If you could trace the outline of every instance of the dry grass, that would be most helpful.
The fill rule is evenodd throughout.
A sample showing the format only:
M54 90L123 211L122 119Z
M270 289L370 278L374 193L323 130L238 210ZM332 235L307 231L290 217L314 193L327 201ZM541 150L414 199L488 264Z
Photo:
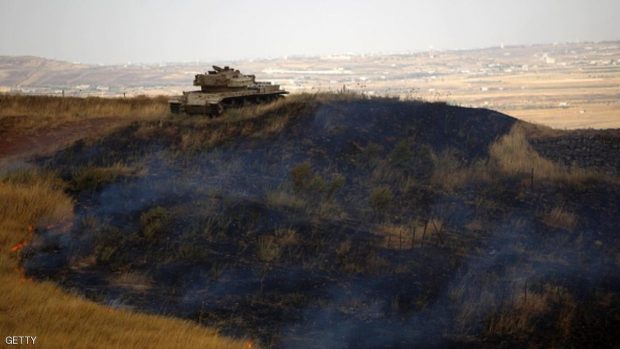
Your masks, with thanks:
M80 139L101 137L133 121L157 119L168 115L166 99L162 97L155 98L139 97L124 99L98 98L94 97L84 98L68 97L28 96L0 94L0 161L5 162L9 159L23 158L36 154L49 154L66 146Z
M491 318L487 331L494 334L507 335L526 332L524 333L532 332L534 328L533 320L537 317L543 315L549 311L549 303L548 294L534 292L530 292L526 295L522 294L517 297L512 308L507 311L500 312L496 314Z
M487 331L488 334L497 335L523 335L532 333L537 329L536 321L545 317L550 317L550 313L556 309L560 309L553 317L555 321L555 327L567 336L571 331L571 325L574 314L575 302L573 298L567 290L563 288L547 285L540 291L533 291L521 292L507 309L495 313L489 320Z
M300 243L301 239L297 231L292 228L277 228L272 234L259 236L258 241L256 254L259 261L264 262L276 262L283 257L290 257L292 252L296 246Z
M136 292L144 292L150 289L154 282L152 278L145 275L133 272L122 272L122 273L114 275L108 278L110 284L117 287L121 287L125 288L130 289Z
M282 252L282 248L278 242L276 237L271 235L266 235L258 237L257 252L257 257L259 261L266 262L273 262L280 258Z
M533 168L538 177L553 178L559 178L565 171L551 161L543 158L531 147L526 138L525 131L517 124L509 133L490 146L490 156L496 163L500 170L509 174L529 174Z
M328 97L320 95L303 94L289 97L267 104L236 108L226 110L222 116L215 118L210 118L198 116L176 115L167 123L165 128L161 130L153 126L143 126L137 132L142 138L157 134L161 136L161 132L169 132L174 136L174 132L180 132L178 146L181 151L191 151L204 150L225 142L239 137L262 138L281 131L289 122L292 118L303 115L308 111L318 106L321 101L325 101Z
M528 142L528 137L546 137L558 134L563 131L552 130L546 127L522 123L517 123L510 132L493 143L489 148L489 161L479 161L467 166L457 159L453 151L449 149L439 154L433 154L432 159L434 164L431 179L432 184L449 192L462 187L472 182L489 183L505 176L521 176L526 182L531 179L532 173L536 182L541 181L563 182L569 184L578 184L590 181L615 181L615 179L593 170L576 167L567 168L558 164L539 155Z
M84 118L113 117L127 117L134 118L166 115L168 106L166 97L155 97L111 98L89 97L85 98L73 97L35 96L0 94L0 117L11 116L21 116L34 115L40 118L54 118L61 119Z
M298 244L299 240L299 235L295 229L289 228L280 228L273 232L279 244L283 246L292 246Z
M267 193L265 198L268 205L272 207L283 207L297 209L301 209L305 208L307 202L303 200L296 195L290 194L284 191L279 190Z
M428 220L428 222L416 221L409 222L408 224L382 224L375 227L374 232L383 238L382 243L382 247L390 249L400 250L404 250L421 247L431 244L441 242L441 238L439 235L443 233L444 223L440 218L435 217Z
M108 167L86 166L80 168L73 173L69 188L74 191L81 191L90 189L95 190L100 188L105 185L113 182L121 177L129 177L138 176L141 174L140 170L134 167L130 167L121 163L115 163Z
M497 276L488 275L488 279L479 280L479 284L470 289L460 287L450 290L450 299L459 306L460 310L456 320L461 332L466 333L472 330L477 331L477 327L483 323L486 327L483 331L486 336L502 336L525 337L537 331L541 321L561 332L565 336L569 336L572 330L571 326L575 314L576 304L574 297L565 288L555 285L547 284L536 290L527 287L527 283L517 283L504 294L493 289L493 282Z
M372 189L369 196L369 204L375 211L380 212L384 212L392 202L394 198L394 194L390 188L386 186L379 186Z
M0 135L12 142L23 143L30 143L34 146L41 142L40 138L49 138L50 143L43 148L54 148L61 143L91 136L100 136L132 121L154 119L168 115L166 99L162 97L154 98L141 97L129 98L104 98L94 97L82 98L72 97L30 96L0 94ZM38 149L43 152L48 149Z
M577 217L572 213L568 211L562 207L555 207L543 217L543 222L547 225L551 227L563 229L571 231L574 230L577 224Z
M38 337L37 343L47 348L87 347L94 348L124 347L129 348L186 348L190 347L213 348L244 348L249 344L221 337L214 331L185 321L109 308L67 293L50 282L34 282L23 277L19 270L18 255L20 246L29 240L34 227L44 224L62 225L71 220L73 207L72 200L62 192L62 183L50 175L33 172L23 172L3 179L0 183L0 295L0 308L3 314L0 318L0 332L4 335L34 335Z
M430 180L433 185L442 189L448 192L452 192L457 189L473 181L484 182L488 182L492 180L492 169L483 161L478 161L469 166L463 165L456 157L453 150L448 149L437 155L432 153L433 167L433 172Z
M15 222L23 226L36 223L45 225L70 219L72 214L72 202L62 191L64 183L56 178L51 174L43 174L36 172L28 172L24 171L9 175L0 182L0 218L4 223ZM4 239L0 241L3 245L14 241Z
M399 250L403 250L411 248L413 236L414 236L416 227L415 226L399 225L386 224L376 227L375 232L379 235L383 237L382 243L382 247L390 249Z
M194 126L199 126L223 124L239 124L244 121L259 119L263 118L268 115L275 116L274 120L269 119L268 121L277 121L271 128L277 129L279 124L278 120L286 120L287 117L297 116L305 110L309 110L320 103L324 103L336 101L348 101L364 99L364 96L356 94L308 93L301 93L288 96L269 103L226 109L221 116L214 118L210 118L198 116L188 116L184 115L176 116L182 123ZM242 123L245 125L252 125L247 123ZM242 134L250 134L250 132Z
M490 155L491 159L500 171L510 175L527 175L533 173L536 180L543 180L560 181L574 184L592 180L602 180L606 179L604 175L591 170L573 167L570 170L551 161L540 156L528 143L524 126L520 124L516 124L511 131L496 142L490 146Z
M273 102L265 104L252 105L240 108L235 108L227 109L221 117L209 120L212 123L221 123L236 122L244 120L256 118L258 116L276 112L280 113L288 107L295 104L309 104L318 101L318 97L313 95L301 94L299 95L295 95L288 97L279 99Z

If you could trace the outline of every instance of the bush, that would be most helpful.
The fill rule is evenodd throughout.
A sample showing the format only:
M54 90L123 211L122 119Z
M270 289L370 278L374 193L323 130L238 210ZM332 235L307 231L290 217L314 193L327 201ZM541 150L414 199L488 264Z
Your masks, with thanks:
M121 247L124 245L125 237L119 230L112 228L105 228L99 230L96 235L94 243L95 244L94 255L96 257L97 263L109 264L116 260L117 260Z
M269 235L264 236L260 236L258 240L257 251L257 256L260 261L265 262L271 262L275 261L279 259L281 254L281 246L277 242L276 237Z
M340 174L336 174L334 178L327 188L326 191L326 200L330 200L332 198L336 191L343 187L346 181L345 177L344 176Z
M369 200L370 205L375 211L380 212L384 212L392 201L393 199L393 193L389 187L382 186L374 189L371 194Z
M208 251L204 248L196 245L194 241L185 242L181 243L177 249L177 255L180 260L190 262L206 262L209 256Z
M165 234L167 226L169 225L171 218L169 212L164 208L159 206L150 209L142 214L140 217L140 222L141 232L144 237L149 241L154 242L158 240Z
M312 177L312 169L310 163L306 161L293 167L290 172L291 178L294 188L295 192L299 192L307 188Z
M390 156L390 164L395 166L407 167L411 165L409 163L413 156L413 152L411 151L410 146L408 142L403 140L396 145Z

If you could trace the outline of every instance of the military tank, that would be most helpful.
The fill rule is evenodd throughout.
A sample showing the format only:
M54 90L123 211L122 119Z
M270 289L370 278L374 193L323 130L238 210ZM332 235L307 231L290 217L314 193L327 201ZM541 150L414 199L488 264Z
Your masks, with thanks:
M281 89L279 85L275 85L270 82L257 82L254 75L245 75L234 69L227 66L223 68L214 65L213 70L203 74L196 74L193 82L193 86L200 86L202 90L183 92L182 96L175 97L169 101L170 109L172 113L200 114L201 115L218 116L228 107L242 106L246 105L264 103L280 98L289 92Z

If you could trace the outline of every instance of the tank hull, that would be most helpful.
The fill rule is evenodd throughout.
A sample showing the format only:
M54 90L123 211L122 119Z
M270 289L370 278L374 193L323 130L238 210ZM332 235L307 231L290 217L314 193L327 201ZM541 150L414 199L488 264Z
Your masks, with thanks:
M216 116L221 114L227 108L270 102L288 93L287 91L280 89L279 85L274 85L269 82L256 82L253 75L243 75L236 69L214 67L215 71L211 71L207 74L197 74L194 82L194 86L200 86L202 90L185 92L181 95L169 101L171 113L183 113L193 115L203 115Z

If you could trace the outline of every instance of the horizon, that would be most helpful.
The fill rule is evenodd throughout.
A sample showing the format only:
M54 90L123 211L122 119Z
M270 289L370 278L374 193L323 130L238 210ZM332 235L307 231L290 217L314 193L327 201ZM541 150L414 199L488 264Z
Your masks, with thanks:
M494 49L506 49L528 47L547 46L570 45L581 45L590 43L594 44L611 43L620 43L620 38L615 39L596 41L591 40L583 41L541 42L526 44L509 44L501 43L497 45L480 47L448 49L431 49L415 51L389 52L336 52L321 54L294 54L270 57L257 57L233 59L221 58L220 61L231 62L240 62L270 60L304 58L319 58L333 56L356 56L360 57L369 56L385 56L422 54L436 52L449 52L454 53L463 52L478 51ZM0 54L0 57L11 57L15 58L28 57L37 58L73 64L96 66L152 65L165 64L179 64L214 63L218 60L196 60L174 61L132 62L132 61L116 63L98 63L75 61L54 58L50 57L27 54L20 55Z
M299 56L306 57L345 54L363 55L378 54L394 54L481 49L486 48L558 43L615 41L620 39L620 33L613 14L620 12L620 3L605 0L592 4L582 0L561 1L557 0L496 2L485 0L458 3L424 0L405 2L397 0L353 2L349 0L332 3L325 0L292 4L278 0L269 1L257 6L245 0L200 2L193 0L186 0L172 4L163 0L146 2L141 0L126 2L115 0L103 3L63 0L51 3L39 0L0 0L0 55L40 57L62 61L109 65L190 62L235 61Z

